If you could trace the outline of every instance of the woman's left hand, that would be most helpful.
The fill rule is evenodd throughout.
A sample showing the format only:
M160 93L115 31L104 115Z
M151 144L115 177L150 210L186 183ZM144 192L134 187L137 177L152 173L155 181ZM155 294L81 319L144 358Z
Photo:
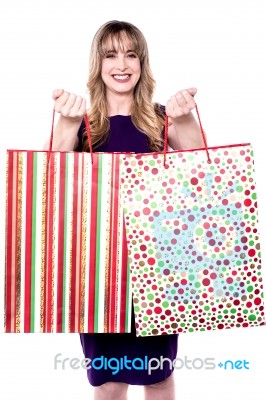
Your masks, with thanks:
M197 92L197 88L190 88L178 92L167 101L165 111L167 116L171 118L172 120L189 114L195 107L196 104L194 100L194 96L195 96Z

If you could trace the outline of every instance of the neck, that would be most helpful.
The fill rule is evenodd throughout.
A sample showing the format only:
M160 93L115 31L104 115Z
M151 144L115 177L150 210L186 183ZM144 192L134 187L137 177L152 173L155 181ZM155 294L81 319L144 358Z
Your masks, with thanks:
M111 94L107 94L107 108L108 114L109 116L122 115L131 115L133 103L134 102L133 97L132 95L126 94L121 94L109 93Z

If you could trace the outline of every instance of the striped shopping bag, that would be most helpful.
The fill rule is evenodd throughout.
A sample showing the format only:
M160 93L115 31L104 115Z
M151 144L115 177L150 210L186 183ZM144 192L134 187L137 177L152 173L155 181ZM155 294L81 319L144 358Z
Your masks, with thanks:
M129 332L131 324L131 293L127 260L127 249L119 189L120 167L118 154L93 154L93 164L89 153L67 152L7 150L6 204L6 232L4 332L100 332L104 333Z

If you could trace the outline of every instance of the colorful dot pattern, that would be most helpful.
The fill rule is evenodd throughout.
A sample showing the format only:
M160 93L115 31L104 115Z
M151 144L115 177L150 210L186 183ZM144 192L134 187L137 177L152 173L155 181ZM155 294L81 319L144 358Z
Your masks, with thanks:
M207 162L206 150L178 151L167 153L166 166L163 165L163 154L157 153L143 155L123 155L121 162L121 193L124 209L137 335L144 336L254 326L265 324L264 313L263 290L258 224L257 201L255 188L253 151L249 144L209 149L211 163Z

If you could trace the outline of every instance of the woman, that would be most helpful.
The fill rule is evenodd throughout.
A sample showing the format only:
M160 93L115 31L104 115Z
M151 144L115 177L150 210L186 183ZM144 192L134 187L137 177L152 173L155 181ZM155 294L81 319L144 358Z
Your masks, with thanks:
M128 151L140 153L162 150L164 129L164 114L169 116L168 142L172 149L198 148L202 146L200 129L191 112L195 106L194 97L197 89L193 88L180 91L170 98L165 107L153 103L152 100L155 84L150 68L147 44L140 30L130 23L118 21L110 21L103 25L97 32L93 40L91 49L89 78L87 86L90 97L90 108L87 112L85 99L60 89L54 91L55 110L61 114L54 133L53 150L67 150L88 151L88 141L82 120L86 111L90 120L92 141L94 151ZM174 360L176 356L178 335L167 335L143 338L135 336L134 314L132 317L131 334L79 334L85 357L92 359L97 357L118 358L127 356L127 359L140 358L167 358ZM95 387L95 400L123 400L127 398L128 384L144 385L145 400L174 399L174 390L173 369L165 362L163 368L155 370L150 374L143 370L124 369L113 375L111 370L87 369L89 382Z

